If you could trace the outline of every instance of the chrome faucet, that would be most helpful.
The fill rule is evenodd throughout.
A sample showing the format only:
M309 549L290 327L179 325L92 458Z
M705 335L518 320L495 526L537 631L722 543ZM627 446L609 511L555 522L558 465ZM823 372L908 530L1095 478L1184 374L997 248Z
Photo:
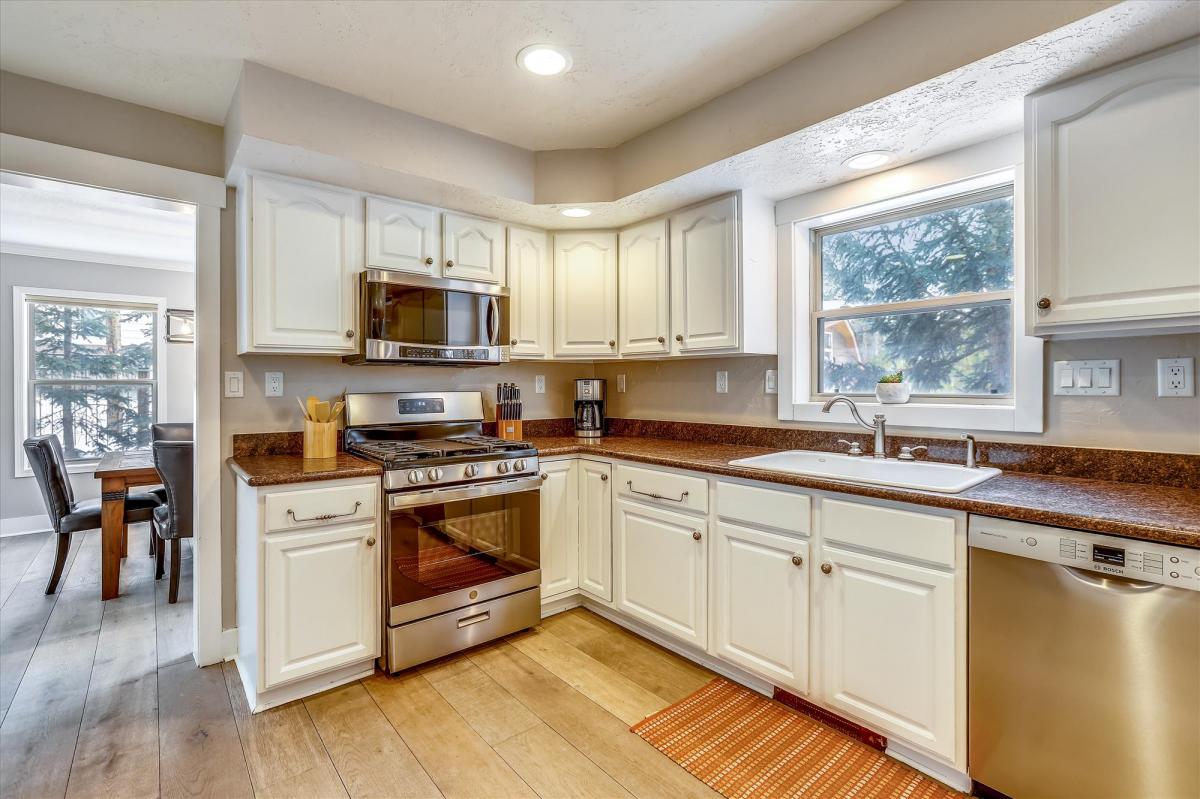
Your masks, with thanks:
M886 417L882 414L874 414L874 424L865 421L860 414L853 400L845 395L838 394L823 404L822 413L829 413L834 404L843 403L848 406L856 423L866 429L874 432L874 447L873 458L886 458Z

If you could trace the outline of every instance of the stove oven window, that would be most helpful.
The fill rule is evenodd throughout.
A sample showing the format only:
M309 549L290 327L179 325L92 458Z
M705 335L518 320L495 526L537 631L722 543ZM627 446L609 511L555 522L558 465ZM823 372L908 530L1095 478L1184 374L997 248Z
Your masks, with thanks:
M477 498L392 510L390 520L391 602L394 606L479 585L537 569L539 561L539 492L532 491Z

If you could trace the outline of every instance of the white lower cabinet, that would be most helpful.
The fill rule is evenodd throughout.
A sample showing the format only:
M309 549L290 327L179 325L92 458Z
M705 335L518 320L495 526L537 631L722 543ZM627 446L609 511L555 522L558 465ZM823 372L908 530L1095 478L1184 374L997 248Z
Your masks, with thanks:
M714 583L714 654L769 679L772 683L802 694L808 694L809 628L809 544L805 539L721 521L716 527Z
M820 637L817 647L822 688L820 698L828 705L881 732L927 750L953 762L956 756L957 702L956 660L957 641L954 573L824 545L820 553L820 573L815 577Z
M380 633L378 592L379 567L374 520L369 523L268 535L264 544L264 689L378 655Z
M579 588L579 482L577 460L542 462L542 482L540 494L540 535L541 598L545 600Z
M611 465L605 462L584 459L579 461L578 483L579 567L579 586L581 590L607 603L613 600L613 566Z
M615 504L614 553L617 609L697 647L704 648L707 644L707 554L706 519L644 505L626 500L617 500Z

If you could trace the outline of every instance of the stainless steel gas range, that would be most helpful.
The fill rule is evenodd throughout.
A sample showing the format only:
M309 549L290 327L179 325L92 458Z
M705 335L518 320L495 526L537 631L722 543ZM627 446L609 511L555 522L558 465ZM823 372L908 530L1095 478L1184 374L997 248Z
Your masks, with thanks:
M483 399L480 392L347 393L345 445L347 452L383 465L383 589L384 647L380 667L395 672L537 624L540 619L540 478L537 451L531 445L482 435Z

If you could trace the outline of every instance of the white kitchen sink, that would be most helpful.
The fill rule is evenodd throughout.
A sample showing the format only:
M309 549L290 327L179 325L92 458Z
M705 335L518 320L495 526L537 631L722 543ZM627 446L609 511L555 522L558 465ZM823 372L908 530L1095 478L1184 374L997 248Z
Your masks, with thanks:
M1000 474L1000 469L988 467L969 468L957 465L922 461L907 461L813 451L793 450L730 461L730 465L844 481L947 493L958 493Z

